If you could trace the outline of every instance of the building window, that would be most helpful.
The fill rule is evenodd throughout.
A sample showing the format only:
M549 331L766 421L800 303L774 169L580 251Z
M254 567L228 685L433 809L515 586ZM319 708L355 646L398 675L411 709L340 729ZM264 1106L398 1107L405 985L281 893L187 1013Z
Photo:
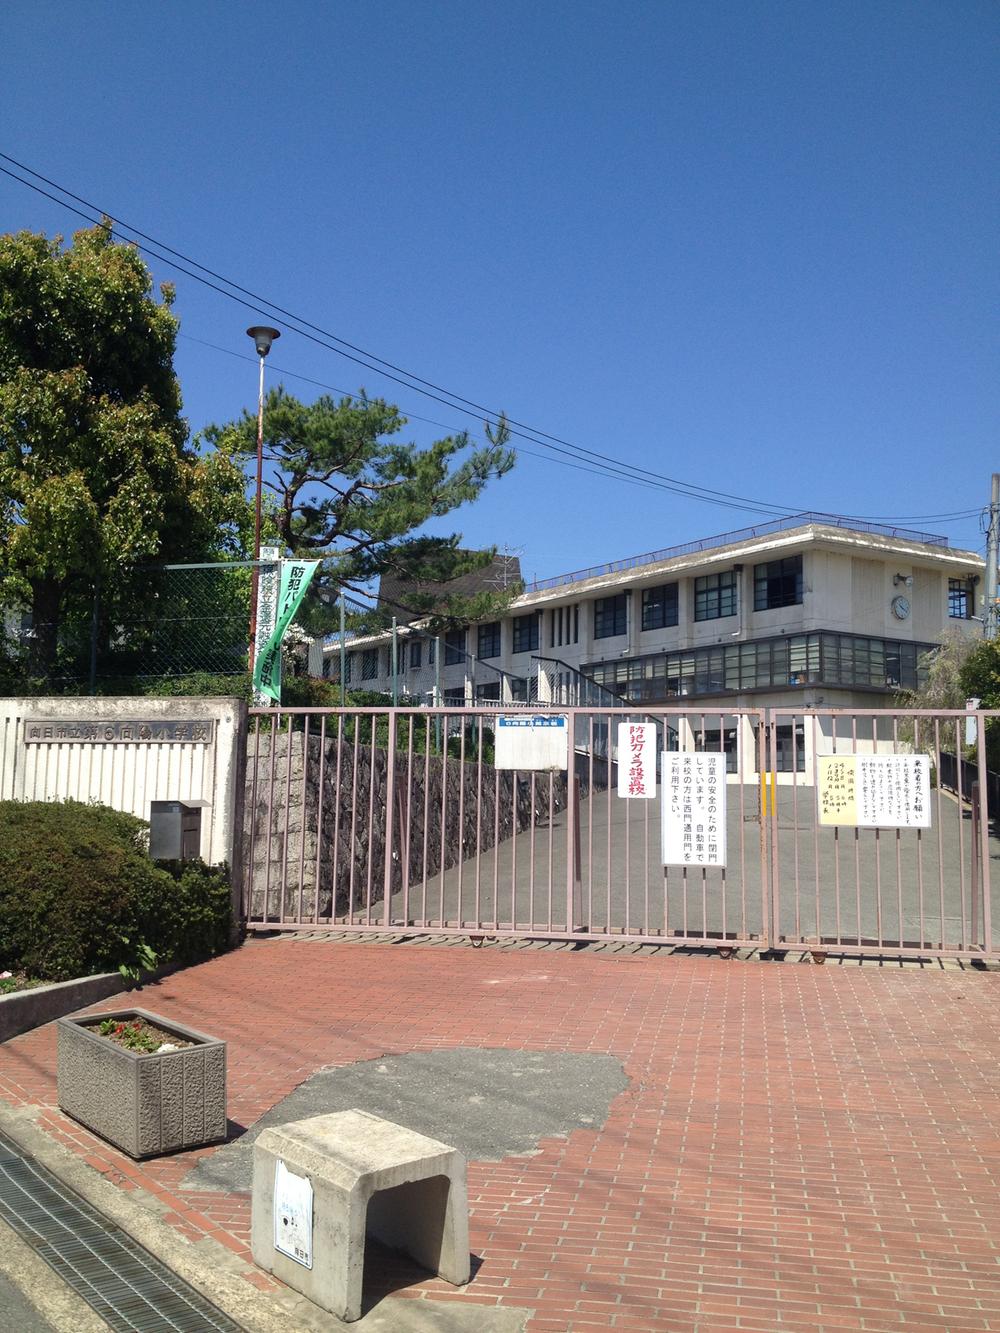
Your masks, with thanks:
M378 649L364 650L361 656L361 680L372 680L377 678L378 674Z
M352 678L355 654L347 653L345 659L345 673L346 679L342 683L346 684L350 682Z
M643 590L642 595L641 627L643 631L678 625L678 585L673 583Z
M734 570L695 578L695 621L703 621L736 615L737 605L736 576Z
M539 644L538 615L534 613L513 617L513 653L519 653L538 650Z
M434 666L436 661L437 639L433 638L428 641L428 651L427 660L428 666Z
M627 631L627 603L625 594L619 594L614 596L596 600L594 604L594 638L604 638L624 635Z
M465 646L466 632L463 628L447 632L445 639L444 666L460 664L465 660Z
M950 618L971 619L974 611L974 597L971 579L948 579L948 614Z
M805 752L804 729L803 725L789 724L775 727L775 766L777 772L805 772Z
M478 625L478 658L483 659L499 657L501 649L501 626L499 621Z
M510 693L512 701L527 701L528 697L528 680L524 677L513 676L508 678L510 689Z
M579 603L553 608L550 614L550 647L556 647L579 642Z
M699 730L695 731L695 747L697 751L708 753L725 753L725 772L732 774L739 772L739 735L737 726Z
M654 653L587 664L582 667L583 674L603 688L636 704L692 695L716 695L743 691L813 685L858 687L886 692L896 689L916 690L927 678L928 654L934 653L936 645L825 632L814 632L676 651Z
M419 639L411 642L410 646L409 663L411 669L415 670L420 669L422 662L422 644Z
M754 611L781 608L802 603L803 585L803 561L802 554L756 565L754 572Z
M500 702L500 681L490 683L477 686L476 691L476 697L477 701L493 702Z
M465 707L465 690L461 687L445 689L443 695L443 700L444 706L452 706Z

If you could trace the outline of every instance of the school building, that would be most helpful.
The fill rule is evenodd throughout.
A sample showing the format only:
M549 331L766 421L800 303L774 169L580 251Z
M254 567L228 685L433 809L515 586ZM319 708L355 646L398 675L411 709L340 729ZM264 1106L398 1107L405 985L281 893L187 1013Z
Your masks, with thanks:
M393 694L402 702L471 706L479 704L574 706L679 704L716 711L767 707L872 709L891 706L898 691L916 687L922 674L920 661L949 630L980 636L984 559L974 552L952 548L943 536L817 514L804 514L529 583L501 618L432 635L419 620L407 621L402 602L385 602L402 619L398 631L351 639L346 652L347 686ZM517 562L502 557L479 576L484 587L519 581ZM324 645L323 674L340 679L339 643ZM789 767L800 768L804 756L787 756Z

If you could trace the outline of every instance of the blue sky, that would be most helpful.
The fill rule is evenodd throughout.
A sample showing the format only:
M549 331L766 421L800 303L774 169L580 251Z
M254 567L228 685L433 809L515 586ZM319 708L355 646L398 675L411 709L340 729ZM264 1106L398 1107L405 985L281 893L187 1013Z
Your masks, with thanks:
M990 472L1000 468L997 254L1000 9L990 0L900 3L725 0L649 3L535 2L282 3L40 6L33 0L6 0L0 72L0 149L194 258L384 359L573 444L644 469L774 506L895 518L982 550L978 518L910 521L908 517L976 510L988 501ZM521 554L526 576L545 576L753 524L766 512L725 508L561 465L523 440L518 467L452 522L471 544L497 543ZM155 277L176 281L182 328L177 364L192 429L234 416L256 396L248 311L154 261ZM289 389L308 398L320 392L288 372L400 402L417 443L453 429L477 423L288 332L271 355ZM0 176L0 228L72 232L79 220L10 179Z

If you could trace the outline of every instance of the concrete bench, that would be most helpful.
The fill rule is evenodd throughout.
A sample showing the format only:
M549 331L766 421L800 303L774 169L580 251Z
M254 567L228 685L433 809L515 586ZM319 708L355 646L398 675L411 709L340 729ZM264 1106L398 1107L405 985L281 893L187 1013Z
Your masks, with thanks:
M358 1109L319 1116L264 1130L254 1144L251 1245L254 1262L326 1310L349 1322L360 1318L366 1232L393 1249L403 1250L424 1266L457 1286L470 1281L466 1163L458 1150Z

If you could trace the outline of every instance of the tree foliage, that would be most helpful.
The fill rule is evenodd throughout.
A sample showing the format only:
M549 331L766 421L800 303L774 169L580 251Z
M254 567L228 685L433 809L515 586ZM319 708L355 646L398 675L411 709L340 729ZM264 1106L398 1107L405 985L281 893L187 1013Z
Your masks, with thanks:
M983 709L1000 709L1000 639L984 639L974 642L961 665L959 676L960 686L966 698L972 697L979 698Z
M983 710L1000 709L1000 640L970 638L957 631L944 636L940 647L927 654L923 662L926 667L926 680L919 690L902 695L900 702L902 707L932 710L965 710L968 699L977 698ZM985 727L986 758L989 771L1000 772L1000 726L997 719L987 719ZM950 725L946 730L946 746L954 742L970 758L975 756L976 746L963 744L959 727L952 732ZM913 726L909 724L903 728L904 738L913 741Z
M966 663L982 642L970 638L957 630L943 636L940 645L922 656L919 663L924 678L918 690L901 692L899 702L901 707L907 708L933 710L964 709L969 693L962 682L962 675Z
M1000 639L983 639L976 642L962 663L958 679L966 698L978 698L982 709L1000 709ZM987 768L993 772L1000 772L1000 724L997 719L987 719L985 726L985 747Z
M106 614L118 601L139 595L133 567L156 558L202 559L209 552L240 549L246 519L243 476L222 455L203 458L185 445L187 434L173 361L178 322L171 309L172 290L164 285L159 302L153 297L151 275L135 247L116 243L107 224L76 233L71 246L29 231L0 237L0 593L6 605L21 604L33 612L36 668L46 674L52 669L70 601L90 607L90 588L99 577Z
M149 948L163 961L193 962L226 949L231 925L231 893L226 870L196 862L152 862L148 855L148 825L131 815L101 805L67 802L0 802L0 964L48 980L62 980L123 966L131 973Z
M415 584L444 583L492 561L494 550L471 553L460 549L460 535L430 536L421 531L425 525L478 498L487 483L513 467L514 453L506 447L510 433L502 416L496 427L486 426L488 444L474 448L466 432L446 437L423 448L396 439L407 423L397 407L380 399L323 396L307 405L278 387L268 392L264 407L263 455L270 524L284 548L294 556L323 560L322 577L313 584L320 600L330 588L360 590L380 575L391 574ZM256 455L257 417L245 411L237 421L208 427L203 435L224 457L244 463ZM477 599L475 604L454 598L445 613L478 619L510 600L500 595ZM411 608L430 611L438 605L432 593L417 594Z

